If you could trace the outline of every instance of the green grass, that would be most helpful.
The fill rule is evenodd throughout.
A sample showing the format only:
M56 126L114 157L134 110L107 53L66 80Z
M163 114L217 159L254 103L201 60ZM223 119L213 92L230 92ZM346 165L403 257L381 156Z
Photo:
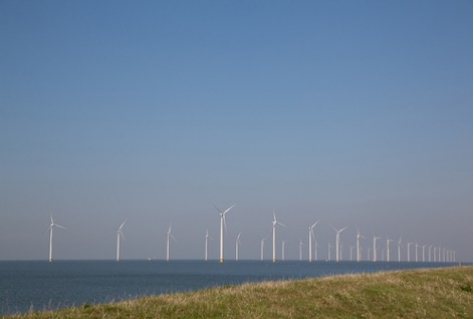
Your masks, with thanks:
M445 268L408 270L367 274L345 275L329 277L298 280L252 283L235 286L218 287L191 292L177 293L147 297L113 303L96 305L88 304L79 307L43 312L32 312L21 315L11 316L11 318L189 318L409 318L473 318L473 270L472 266Z

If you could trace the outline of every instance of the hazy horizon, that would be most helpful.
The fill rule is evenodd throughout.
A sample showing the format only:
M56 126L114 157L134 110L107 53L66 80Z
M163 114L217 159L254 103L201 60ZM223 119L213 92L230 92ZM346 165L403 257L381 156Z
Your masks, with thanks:
M228 234L225 238L225 259L234 259L235 236L242 231L240 259L260 259L260 237L270 236L265 243L265 259L271 259L271 225L274 210L279 221L289 226L277 228L277 256L281 255L281 240L286 240L286 259L299 259L299 240L304 241L303 259L307 259L308 227L320 220L314 231L321 247L319 259L326 259L328 242L336 243L333 228L349 227L342 233L343 259L349 259L349 246L355 246L357 229L364 235L363 248L372 247L372 236L380 236L379 249L385 249L385 237L393 238L391 259L397 259L397 242L401 235L405 259L407 241L455 250L457 261L473 262L473 128L472 1L322 2L200 2L54 1L29 3L7 0L0 3L0 129L0 260L48 260L50 213L58 224L68 229L54 229L54 259L115 259L116 229L127 218L121 252L121 259L165 258L166 232L172 222L175 241L171 241L171 259L203 259L206 228L214 239L209 244L209 259L219 258L219 216L214 204L221 209L237 204L227 216Z

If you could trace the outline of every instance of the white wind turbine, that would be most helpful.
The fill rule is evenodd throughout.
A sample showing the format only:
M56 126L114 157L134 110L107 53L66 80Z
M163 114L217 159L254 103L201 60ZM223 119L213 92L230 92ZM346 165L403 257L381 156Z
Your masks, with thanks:
M341 257L339 252L340 250L340 235L347 227L340 229L339 230L334 227L332 227L336 233L336 261L339 262Z
M286 260L285 259L285 245L287 241L288 240L282 240L282 261Z
M386 261L389 262L390 260L390 242L393 242L393 240L389 239L387 235L386 244Z
M360 239L362 238L366 238L360 234L359 230L357 230L357 243L356 248L357 260L359 263L361 259L360 250Z
M235 246L236 244L235 253L235 260L238 261L239 259L239 245L241 245L240 236L241 236L241 232L240 231L236 239Z
M318 221L314 223L314 224L309 227L308 228L309 232L308 233L308 239L309 251L308 249L309 255L309 262L312 262L312 244L315 239L314 231L314 227L319 223L319 219Z
M124 240L124 236L122 230L125 224L126 220L120 225L120 227L116 229L117 231L117 239L116 256L116 260L117 262L120 261L120 240L121 236Z
M413 244L408 242L407 245L407 262L410 262L410 246Z
M205 261L209 260L208 259L208 243L209 239L213 239L209 234L208 228L207 230L206 228L205 241Z
M219 261L221 264L224 260L224 227L225 227L227 231L227 228L225 216L236 204L233 204L233 205L226 209L227 210L221 211L215 204L214 207L219 211L220 219L220 250Z
M169 261L170 259L170 238L171 238L176 241L175 237L171 234L172 226L171 224L167 232L167 237L166 254L166 261Z
M315 240L314 243L314 260L317 261L318 259L318 251L319 245L317 240Z
M273 250L272 261L275 262L276 262L276 225L278 224L284 227L288 227L277 220L276 217L275 212L273 212L273 216L274 218L272 222L272 227L273 245Z
M422 261L425 262L425 250L427 246L428 245L422 245Z
M377 254L376 245L377 239L380 239L380 237L376 237L374 234L373 241L373 261L376 262L377 260Z
M261 261L265 260L264 259L264 243L267 238L268 237L263 237L265 238L259 238L261 239L260 248Z
M304 245L302 240L300 237L299 248L299 260L302 261L302 253L303 245Z
M50 215L50 221L51 221L49 229L48 227L49 235L49 257L48 261L51 262L52 262L52 246L53 232L53 228L56 227L63 229L67 229L66 228L58 224L54 223L54 221L51 213Z
M418 262L418 249L419 245L417 241L415 244L415 261Z
M402 239L400 236L398 243L398 262L401 262L401 249Z

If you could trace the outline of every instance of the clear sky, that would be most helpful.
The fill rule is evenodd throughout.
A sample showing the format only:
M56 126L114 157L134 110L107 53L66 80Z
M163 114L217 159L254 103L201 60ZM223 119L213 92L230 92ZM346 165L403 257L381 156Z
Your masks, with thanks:
M226 258L233 258L235 236L242 230L241 259L260 258L259 236L270 236L273 211L288 228L278 228L278 245L286 238L286 258L298 258L298 240L307 241L307 226L321 219L315 231L324 256L328 241L335 245L335 228L349 227L342 234L344 259L348 259L349 246L354 246L357 229L367 238L361 243L368 248L374 235L441 247L456 250L458 259L472 262L473 218L473 128L472 1L138 1L0 1L0 260L47 259L49 216L52 212L56 222L69 229L54 231L54 258L58 259L113 259L115 255L115 229L126 219L122 255L123 259L165 258L165 234L171 222L176 241L171 243L171 258L203 259L206 227L215 240L210 243L210 258L218 258L219 217L213 203L223 209L237 202L227 219ZM265 258L270 258L270 241L266 241Z

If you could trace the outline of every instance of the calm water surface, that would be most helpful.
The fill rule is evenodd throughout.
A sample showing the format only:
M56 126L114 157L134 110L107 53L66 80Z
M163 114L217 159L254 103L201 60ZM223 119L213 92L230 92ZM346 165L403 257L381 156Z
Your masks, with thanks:
M50 263L43 261L0 261L0 314L25 312L32 308L36 310L52 309L87 303L98 303L140 296L170 292L192 290L208 287L256 281L325 276L336 274L370 272L412 268L448 266L451 264L435 263L379 262L326 262L322 261L312 262L288 261L275 263L263 261L227 261L220 265L217 261L122 261L118 263L113 261L57 261Z

